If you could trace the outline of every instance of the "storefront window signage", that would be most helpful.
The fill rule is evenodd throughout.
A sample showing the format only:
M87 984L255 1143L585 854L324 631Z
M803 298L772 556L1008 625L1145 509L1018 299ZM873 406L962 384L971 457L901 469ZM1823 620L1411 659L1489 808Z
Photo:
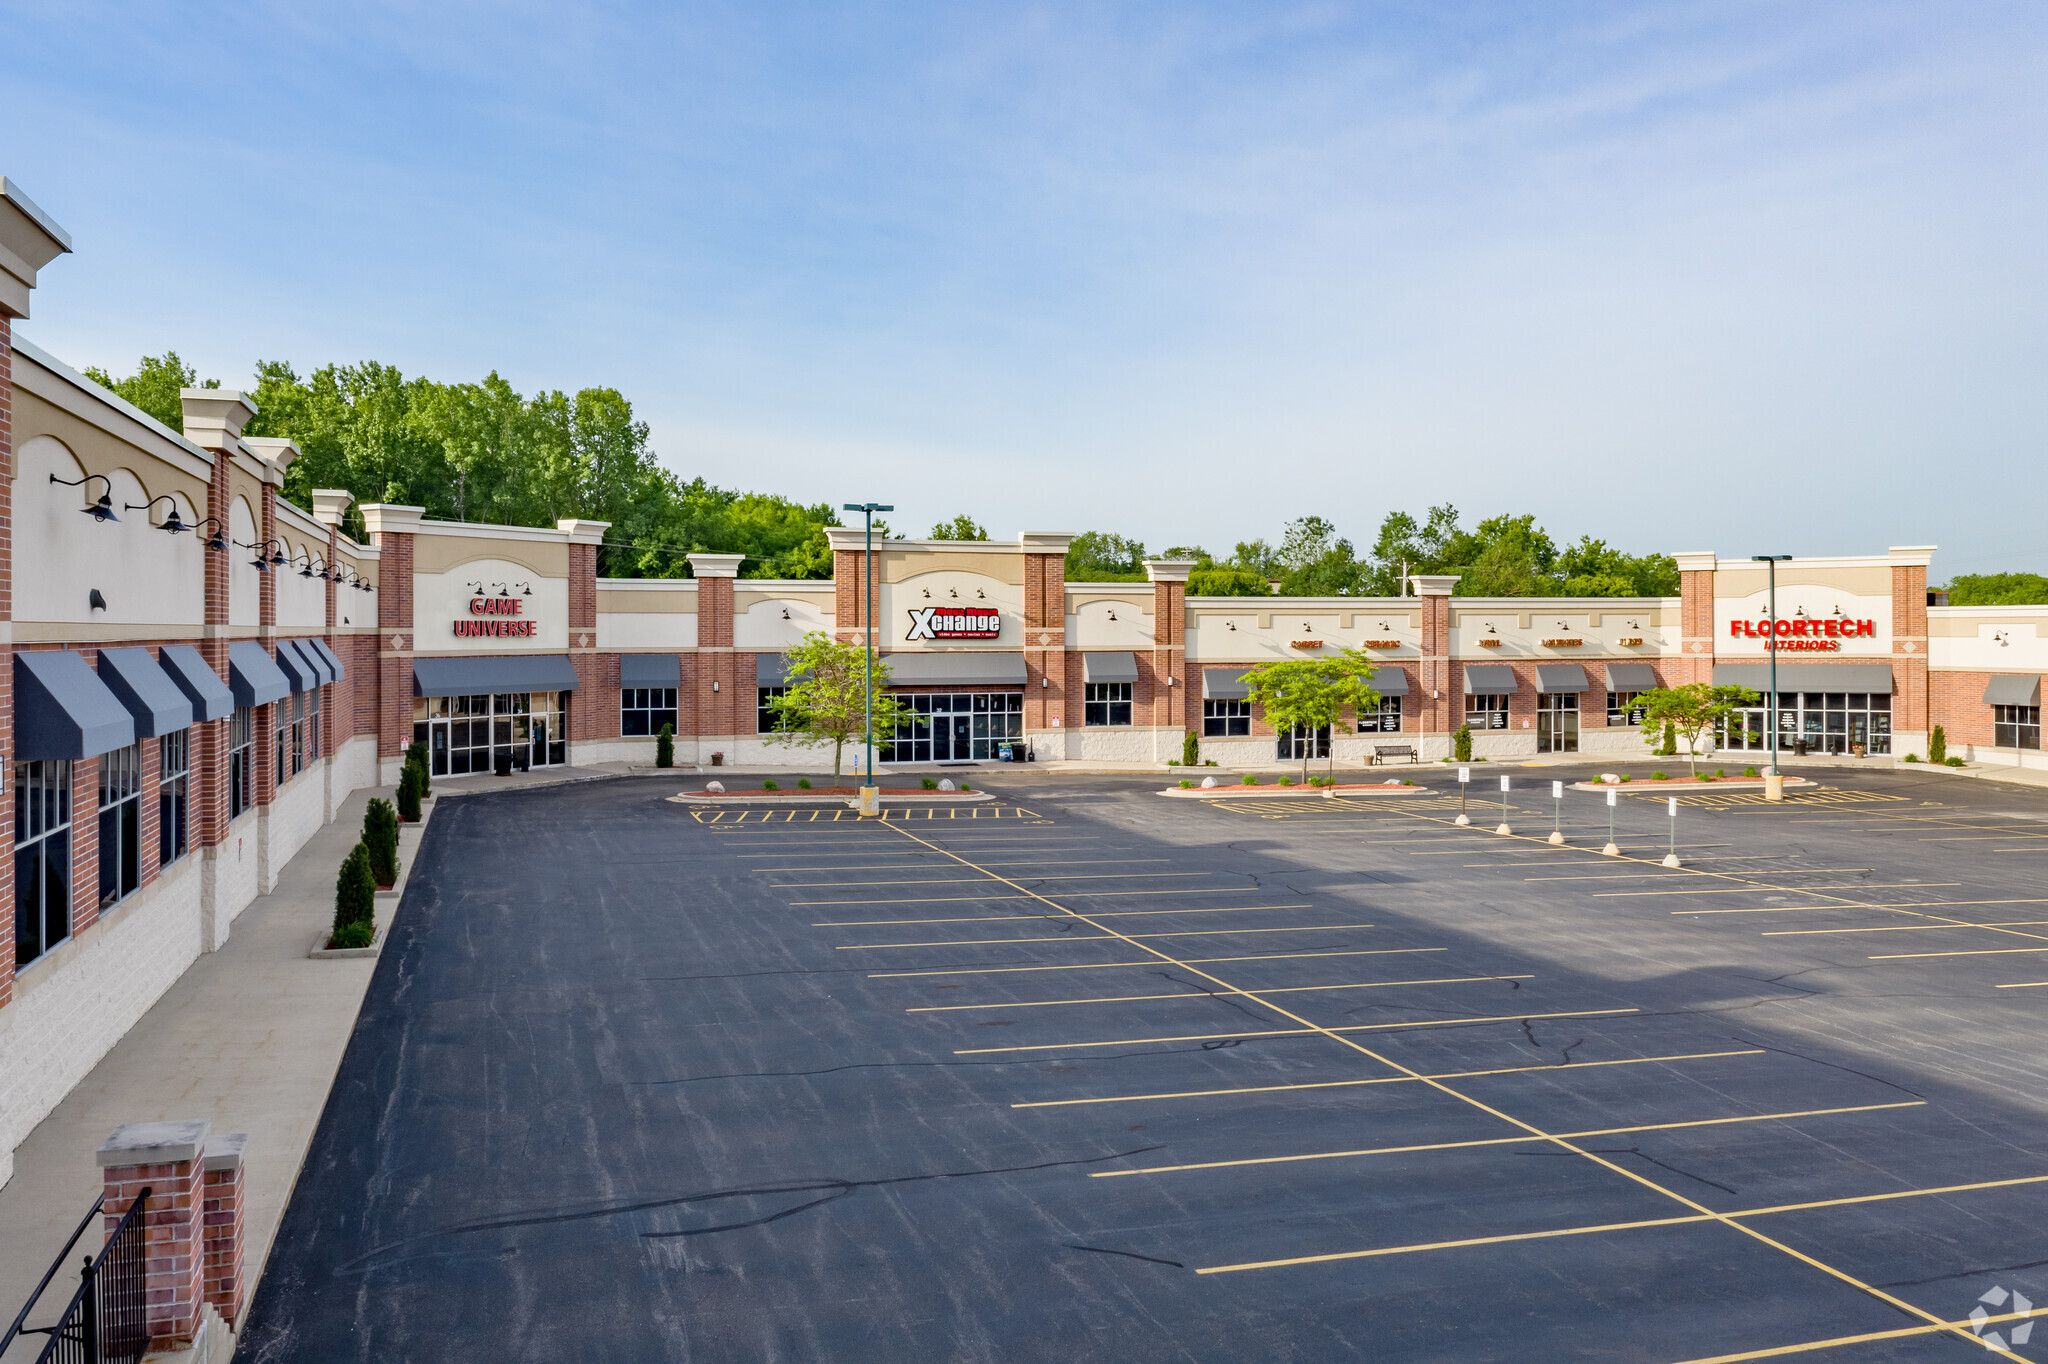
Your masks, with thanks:
M994 610L985 608L944 607L924 607L909 609L910 625L905 636L906 640L935 639L994 639L1000 637L1000 614Z
M522 618L526 598L509 596L492 597L481 596L471 598L468 605L471 619L458 618L453 623L453 634L458 638L483 637L533 637L537 632L537 621Z
M1730 624L1730 637L1771 639L1773 648L1789 651L1837 651L1843 638L1875 638L1877 632L1874 620L1796 618L1758 621L1736 620Z

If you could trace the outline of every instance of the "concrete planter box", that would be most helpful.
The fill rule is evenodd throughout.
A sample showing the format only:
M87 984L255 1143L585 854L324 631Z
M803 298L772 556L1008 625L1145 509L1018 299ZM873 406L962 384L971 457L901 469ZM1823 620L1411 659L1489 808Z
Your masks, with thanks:
M376 929L371 945L359 948L335 949L326 947L331 931L330 927L321 929L314 939L308 957L318 960L332 960L374 958L378 956L387 931L381 926Z

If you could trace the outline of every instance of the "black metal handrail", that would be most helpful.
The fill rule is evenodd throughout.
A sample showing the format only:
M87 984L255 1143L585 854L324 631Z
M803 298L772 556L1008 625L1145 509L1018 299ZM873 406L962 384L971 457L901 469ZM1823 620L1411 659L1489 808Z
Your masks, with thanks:
M148 1346L146 1271L141 1218L152 1189L145 1187L126 1210L97 1256L85 1256L80 1283L56 1325L26 1329L24 1323L70 1253L104 1207L104 1197L97 1199L0 1341L1 1356L18 1336L42 1334L52 1337L37 1359L37 1364L139 1364Z

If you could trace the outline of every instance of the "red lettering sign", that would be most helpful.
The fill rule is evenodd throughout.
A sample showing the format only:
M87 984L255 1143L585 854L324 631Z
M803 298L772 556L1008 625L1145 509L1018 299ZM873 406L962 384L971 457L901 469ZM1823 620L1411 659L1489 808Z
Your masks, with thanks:
M498 637L534 637L537 632L537 622L530 620L480 619L457 619L452 623L454 636L462 638Z

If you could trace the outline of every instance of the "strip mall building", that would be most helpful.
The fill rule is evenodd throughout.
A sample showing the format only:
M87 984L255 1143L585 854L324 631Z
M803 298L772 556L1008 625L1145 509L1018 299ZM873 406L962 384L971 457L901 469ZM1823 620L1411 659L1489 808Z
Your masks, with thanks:
M770 743L764 699L785 682L784 653L813 630L856 642L871 618L895 688L915 710L883 758L897 764L990 759L1006 743L1041 760L1157 763L1179 758L1187 732L1220 764L1265 764L1314 744L1355 765L1381 745L1411 745L1428 761L1469 724L1478 754L1643 754L1628 703L1647 688L1704 679L1764 686L1767 589L1762 564L1686 553L1678 598L1492 599L1452 596L1454 579L1418 576L1402 599L1188 598L1188 563L1152 562L1147 583L1068 583L1065 534L1027 533L1006 543L888 541L875 553L872 611L859 531L834 529L831 581L743 579L739 555L695 554L691 580L610 580L596 576L602 522L535 528L427 521L413 506L362 506L367 544L342 533L348 494L317 491L306 509L278 495L296 447L241 435L254 406L233 390L188 390L181 434L168 430L15 333L41 269L71 246L61 228L0 179L0 447L8 536L0 544L0 740L14 779L0 789L16 841L0 883L0 1181L19 1142L200 953L210 951L352 790L392 781L407 743L425 741L440 774L651 759L660 726L674 724L679 763L816 767L817 756ZM1777 567L1785 739L1824 753L1923 754L1930 725L1945 725L1954 752L2039 759L2039 676L2048 670L2048 608L1929 608L1927 546L1864 557L1792 560ZM1244 695L1247 668L1351 646L1374 657L1382 705L1331 735L1274 735ZM1762 710L1743 716L1729 742L1762 747Z

